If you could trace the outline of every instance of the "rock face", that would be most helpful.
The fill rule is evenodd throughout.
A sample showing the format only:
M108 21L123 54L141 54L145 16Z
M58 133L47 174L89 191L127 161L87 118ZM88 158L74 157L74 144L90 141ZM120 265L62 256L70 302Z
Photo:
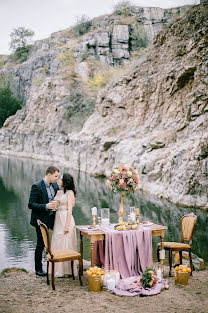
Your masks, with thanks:
M20 89L25 91L26 106L8 119L0 131L0 145L1 153L28 156L62 162L75 169L87 172L93 175L107 175L115 164L122 162L135 166L140 170L141 189L157 196L185 206L191 206L207 208L208 156L208 135L207 131L208 113L208 97L207 92L208 78L208 54L207 45L208 23L206 7L201 6L192 7L183 17L177 19L169 29L158 34L153 45L145 55L138 57L137 61L129 65L127 73L104 88L98 95L95 110L93 106L93 99L77 91L77 81L74 86L74 73L70 72L73 63L79 55L78 51L65 68L61 67L60 56L64 52L59 43L67 45L67 40L57 33L53 40L38 42L31 58L24 64L18 67L25 79L24 84ZM115 54L120 55L118 42L123 45L123 54L126 49L128 38L128 29L127 25L113 27L113 34L111 42ZM96 36L90 47L102 41L103 49L107 49L108 36L105 31ZM84 81L86 71L83 62L77 63L75 67ZM14 68L15 79L20 79ZM21 77L19 84L24 83ZM3 69L8 71L9 65ZM57 49L57 37L59 42ZM47 64L47 74L45 69Z

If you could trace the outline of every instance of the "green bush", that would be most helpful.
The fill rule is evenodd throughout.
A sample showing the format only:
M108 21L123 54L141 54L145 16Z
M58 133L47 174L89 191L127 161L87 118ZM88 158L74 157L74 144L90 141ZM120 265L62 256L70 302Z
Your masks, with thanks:
M83 15L77 19L77 23L73 28L73 33L78 36L80 36L88 32L92 24L91 20L89 20L89 18L87 16Z
M28 58L30 52L32 48L31 44L30 46L20 47L18 47L15 51L11 56L11 58L15 61L19 61L17 62L21 63L25 62Z
M17 110L21 108L22 106L22 101L14 97L12 94L9 84L6 87L2 88L0 88L0 126L1 128L5 121L9 116L10 116L15 114Z
M114 13L115 15L119 15L130 16L131 14L131 5L132 7L131 1L125 0L120 0L114 7Z
M4 61L1 57L0 60L0 68L4 66Z
M148 46L148 40L147 35L143 28L139 25L136 25L131 33L130 37L132 41L133 49L138 50L136 49L145 48Z

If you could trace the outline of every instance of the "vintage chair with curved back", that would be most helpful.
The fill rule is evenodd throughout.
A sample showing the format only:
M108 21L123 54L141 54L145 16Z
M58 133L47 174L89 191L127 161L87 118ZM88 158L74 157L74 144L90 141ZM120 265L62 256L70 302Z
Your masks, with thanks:
M180 259L180 264L182 264L182 251L187 251L189 254L190 263L191 271L191 276L192 274L193 268L191 252L192 237L196 224L197 216L192 213L185 215L181 218L181 240L178 244L178 242L164 242L164 248L165 250L169 250L169 276L171 276L172 260L172 252L175 251L179 251ZM161 248L160 242L157 246L157 256L159 262L159 252ZM184 242L189 242L187 243Z
M83 264L80 252L68 249L66 250L59 250L53 251L51 250L50 239L49 231L47 226L39 220L37 220L37 222L40 227L44 243L45 248L47 253L47 283L49 286L49 272L48 274L49 266L49 262L53 263L52 264L52 289L55 290L55 283L54 268L54 264L57 262L71 261L72 275L73 279L76 279L74 278L73 267L73 261L78 259L79 263L79 278L80 284L82 287L81 272L82 274Z

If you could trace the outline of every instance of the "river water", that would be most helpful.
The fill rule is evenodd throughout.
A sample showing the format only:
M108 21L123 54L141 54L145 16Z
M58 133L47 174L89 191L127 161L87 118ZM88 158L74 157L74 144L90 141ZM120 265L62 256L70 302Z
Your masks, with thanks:
M27 206L31 185L43 177L46 167L52 164L51 162L39 161L31 159L0 156L0 270L9 267L23 267L28 270L34 270L34 251L36 243L36 238L35 229L30 224L30 211ZM156 199L138 191L133 195L124 201L125 212L126 216L130 206L140 207L141 214L140 220L148 220L160 224L168 226L168 230L166 233L165 241L180 241L180 218L185 214L193 212L197 215L197 225L194 233L192 249L194 253L201 257L208 263L208 212L178 207L167 202ZM106 189L106 178L95 178L83 173L76 172L64 167L58 165L61 172L70 172L74 177L76 183L77 191L76 205L73 210L76 225L92 224L91 208L95 205L98 209L98 216L101 208L110 208L111 217L111 222L117 222L118 218L117 212L119 207L120 201L119 195L113 195ZM86 238L84 241L84 258L90 260L90 255L89 242ZM154 259L155 258L156 244L160 239L154 237L153 242Z

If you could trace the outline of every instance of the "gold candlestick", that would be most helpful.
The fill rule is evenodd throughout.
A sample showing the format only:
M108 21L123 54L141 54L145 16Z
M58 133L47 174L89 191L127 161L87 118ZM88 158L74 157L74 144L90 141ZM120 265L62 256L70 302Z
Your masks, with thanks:
M127 218L128 218L127 222L128 220L128 224L130 224L130 216L129 214Z
M94 226L96 226L96 215L92 215L93 225Z
M139 208L136 208L135 211L135 213L137 221L137 225L139 226L140 222L139 218L140 214L140 212Z
M98 224L100 228L101 226L101 217L98 217Z

